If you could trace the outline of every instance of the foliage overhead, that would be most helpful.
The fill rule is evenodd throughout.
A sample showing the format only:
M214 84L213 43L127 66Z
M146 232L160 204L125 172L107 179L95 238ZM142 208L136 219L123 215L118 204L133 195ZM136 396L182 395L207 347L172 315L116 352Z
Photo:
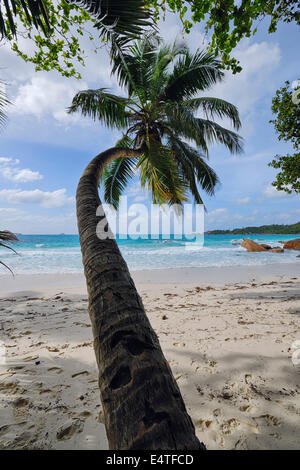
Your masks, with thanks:
M0 0L0 33L3 39L9 41L13 50L26 61L35 64L37 70L57 70L64 76L80 78L80 74L74 66L75 62L84 65L84 51L80 44L80 37L86 37L91 44L97 43L94 47L95 52L113 34L117 36L120 41L125 41L139 36L145 27L152 24L151 14L149 10L145 8L144 0L73 0L69 1L63 0L9 0L3 0L5 7L3 13L1 9L2 0ZM25 39L33 39L35 46L34 54L30 55L18 41L18 37Z
M280 170L276 177L276 179L272 184L277 190L289 193L295 192L300 194L300 87L293 92L289 87L290 83L286 81L284 86L277 90L276 94L272 101L271 111L277 117L269 122L274 124L275 131L278 135L278 139L292 144L295 151L293 154L287 154L283 156L276 155L273 161L269 163L269 166Z
M37 29L41 29L46 34L50 26L47 12L43 0L9 0L3 0L4 8L4 15L1 9L2 0L0 3L0 33L2 36L6 36L11 33L15 37L17 33L16 17L21 13L26 16L26 20L29 25L34 25Z
M221 63L210 53L199 50L193 55L184 44L165 45L156 35L151 34L129 46L120 53L117 49L113 61L112 73L116 75L120 86L124 87L128 93L126 97L111 94L106 89L88 90L77 93L69 109L69 113L80 111L84 116L88 116L103 123L108 127L123 130L124 134L116 146L141 150L141 156L136 159L119 158L108 166L103 178L105 201L117 208L121 194L132 177L139 171L142 186L150 189L154 203L183 204L190 192L197 203L202 203L198 185L209 194L213 194L218 180L217 175L207 162L209 144L224 144L232 152L242 152L241 139L238 134L221 126L213 119L228 118L236 130L240 128L239 114L235 106L224 100L203 95L205 91L222 80L224 73L221 69ZM193 143L197 148L191 147Z
M156 18L161 17L161 12L168 10L178 13L182 21L185 32L189 32L193 24L200 23L204 24L204 31L207 35L211 34L211 38L209 44L209 50L213 52L216 56L220 55L224 66L235 73L240 71L241 67L237 59L231 56L231 52L243 38L250 37L256 33L259 22L266 17L270 20L268 32L272 33L276 31L279 22L284 22L286 23L295 22L300 25L300 17L299 0L217 0L147 0L148 5L155 9ZM188 12L191 12L191 20L186 18Z
M223 67L230 69L235 73L241 70L240 62L231 55L233 50L243 38L250 37L256 33L259 22L266 17L270 20L268 32L275 32L280 22L300 24L299 0L224 0L220 1L206 0L68 0L0 0L0 32L10 43L13 50L26 61L32 62L36 66L36 70L58 70L62 75L80 77L76 64L84 65L85 53L80 42L81 37L85 38L95 52L101 47L101 42L108 38L112 30L121 38L124 34L128 37L139 35L144 26L151 24L153 17L156 21L168 11L178 14L182 22L184 32L189 33L193 25L199 23L203 26L203 31L209 38L208 50L221 58ZM36 48L31 56L23 45L16 40L18 36L32 40Z

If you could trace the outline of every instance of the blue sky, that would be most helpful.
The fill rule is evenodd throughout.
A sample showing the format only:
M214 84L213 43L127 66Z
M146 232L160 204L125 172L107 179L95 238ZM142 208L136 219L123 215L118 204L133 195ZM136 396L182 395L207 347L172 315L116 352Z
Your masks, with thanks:
M83 80L66 79L53 72L35 72L33 66L22 61L3 42L0 49L1 78L7 82L6 90L13 104L9 113L9 123L0 135L0 228L23 233L77 233L74 197L78 180L85 166L92 157L114 144L119 135L88 119L67 115L65 110L78 90L89 88L107 87L118 91L116 80L110 77L109 59L104 49L97 54L91 52L86 59L87 66L82 71ZM300 197L279 192L270 186L276 171L266 165L274 155L291 151L290 145L279 142L269 121L272 117L270 109L272 97L285 80L295 81L299 76L299 51L296 46L299 42L299 33L295 25L281 25L275 34L267 35L267 22L260 23L258 34L250 40L243 41L235 51L235 56L239 57L243 66L243 72L234 76L227 71L225 81L208 91L207 95L220 97L234 103L239 109L242 122L241 135L245 138L244 155L233 156L224 148L217 146L210 148L210 163L222 181L213 198L203 194L207 210L204 229L226 228L273 223L294 223L300 220ZM171 15L160 26L161 35L168 40L182 37L180 25L175 16ZM191 49L205 47L205 40L198 24L185 39ZM146 202L149 196L140 189L137 180L128 189L129 202Z

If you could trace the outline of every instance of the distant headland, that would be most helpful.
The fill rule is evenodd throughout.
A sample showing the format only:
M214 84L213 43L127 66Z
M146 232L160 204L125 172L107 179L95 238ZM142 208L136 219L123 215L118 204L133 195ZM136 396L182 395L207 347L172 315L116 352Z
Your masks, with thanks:
M256 227L254 226L252 227L238 228L231 230L214 230L205 232L205 234L210 235L222 235L228 234L233 235L240 234L244 235L255 234L300 234L300 222L290 225L265 225Z

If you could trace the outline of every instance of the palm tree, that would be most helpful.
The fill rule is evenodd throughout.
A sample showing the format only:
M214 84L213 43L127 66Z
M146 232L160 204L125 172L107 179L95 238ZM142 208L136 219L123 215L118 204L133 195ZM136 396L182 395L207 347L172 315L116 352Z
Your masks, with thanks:
M110 39L112 33L128 38L136 37L141 34L144 27L150 25L150 11L145 8L145 2L142 0L69 0L68 4L75 4L89 12L92 17L96 18L98 22L95 26L100 32L100 36ZM16 17L21 14L25 14L28 24L33 24L37 29L42 30L46 36L51 26L48 15L47 7L43 0L9 0L4 0L4 13L1 12L2 0L0 0L0 33L3 37L7 37L9 33L7 29L6 20L8 21L10 31L15 37L17 33L16 28Z
M105 215L98 217L95 213L101 204L98 192L99 178L104 178L105 199L117 207L120 195L137 168L140 172L142 185L149 187L154 202L182 203L191 194L197 203L202 201L198 185L212 195L218 177L205 161L210 143L223 143L232 152L241 152L241 140L238 135L213 121L213 116L229 118L236 129L240 124L237 108L221 99L195 96L223 78L220 62L209 54L199 51L192 55L185 46L158 46L159 39L148 37L132 46L125 52L114 57L113 71L128 93L127 97L115 96L104 89L81 91L74 98L69 112L81 111L83 115L98 119L110 128L125 129L124 135L117 145L97 155L86 168L78 184L76 199L79 234L89 299L89 311L93 329L94 345L99 371L99 385L110 449L204 449L204 445L196 438L193 424L187 412L179 389L160 347L158 339L150 324L126 264L114 239L96 235L97 225L101 220L109 231ZM194 112L200 108L206 117L195 117ZM197 146L197 150L184 141L193 141Z

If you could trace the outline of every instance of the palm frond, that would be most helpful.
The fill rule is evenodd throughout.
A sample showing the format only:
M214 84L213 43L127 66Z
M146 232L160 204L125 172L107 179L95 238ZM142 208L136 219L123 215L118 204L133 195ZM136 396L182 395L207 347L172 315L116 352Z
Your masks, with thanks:
M210 144L223 144L233 153L242 153L242 137L236 133L223 127L220 125L209 119L196 118L190 110L188 106L184 106L183 103L169 103L164 107L167 117L167 121L163 122L165 123L167 134L170 127L175 134L192 141L208 155L208 148ZM238 126L239 119L237 115L233 118Z
M129 114L126 110L126 106L131 102L126 98L120 97L106 92L106 88L102 88L95 90L86 90L78 92L73 99L71 105L67 111L69 114L80 111L83 116L88 116L95 120L101 121L108 127L123 129L128 123Z
M139 37L145 28L153 25L151 10L145 8L145 1L143 0L86 0L68 0L68 3L76 4L88 12L90 15L98 20L94 27L100 31L100 37L111 40L112 35L116 35L119 40L125 39L131 39Z
M181 42L174 41L172 45L164 44L160 45L160 48L156 51L155 58L151 65L151 80L149 84L148 91L148 99L153 101L157 100L167 83L169 78L169 74L168 67L175 61L177 57L187 52L187 47L185 43Z
M0 231L0 240L9 241L18 241L18 240L17 236L13 233L9 231L5 230L6 231Z
M174 152L174 155L180 170L190 187L191 192L195 199L195 202L200 204L203 203L198 189L197 184L209 195L213 195L216 187L219 182L219 180L214 170L209 166L205 160L205 156L200 154L197 150L193 148L174 135L170 135L168 138L168 143L170 147Z
M172 132L183 138L188 139L194 142L199 147L208 155L208 147L207 142L203 133L199 128L197 119L193 114L188 108L177 103L168 102L163 108L166 115L167 120L161 123L165 126L168 135L169 133L169 127Z
M103 176L104 190L104 198L105 202L112 205L117 210L119 205L119 201L120 197L124 191L128 184L130 180L134 177L136 165L135 159L129 158L122 158L122 157L115 160L109 164L106 168Z
M11 104L6 95L4 87L4 83L0 81L0 127L4 125L5 124L7 120L7 116L5 112L5 109Z
M119 139L115 145L115 147L120 148L131 148L133 144L133 143L132 139L127 135L129 134L124 134L121 139Z
M16 254L18 254L12 247L1 242L0 241L0 246L3 247L4 247L12 251Z
M156 59L159 42L159 38L154 32L148 32L143 39L136 41L131 47L117 47L113 41L112 62L112 73L117 76L120 86L126 86L129 96L138 95L143 103L147 100L147 93L151 84L153 72L153 65Z
M167 203L171 205L176 204L181 205L183 201L187 201L186 192L187 187L184 180L178 172L177 169L172 150L160 143L150 138L144 154L138 162L137 167L140 168L141 180L142 187L146 187L151 191L153 204L163 204Z
M213 56L213 54L202 51L198 51L193 55L187 51L178 60L169 79L168 83L163 93L166 99L169 100L179 101L193 97L198 92L209 88L221 80L225 73L221 69L221 62Z
M0 33L2 37L7 37L9 33L6 24L6 19L8 22L10 31L14 37L16 34L16 19L18 15L17 7L22 9L26 17L29 24L33 24L37 29L41 29L46 35L50 27L48 15L44 4L43 0L3 0L4 6L4 13L2 10L0 5Z
M241 126L241 122L239 116L237 108L232 104L226 101L219 98L211 97L200 97L186 100L181 103L183 107L185 107L191 111L196 112L200 107L205 114L207 118L212 119L216 117L221 119L226 118L230 119L234 127L237 131Z
M14 274L11 268L4 263L5 262L0 261L1 266L2 265L10 271L13 276L14 276Z
M124 1L116 0L67 0L67 3L77 5L86 11L99 22L93 26L98 29L101 37L110 40L113 35L117 35L120 41L127 41L140 36L144 29L149 26L153 26L153 21L151 11L145 7L145 0L128 0ZM16 19L18 15L17 7L21 7L27 19L28 23L33 25L47 34L50 27L48 13L43 0L3 0L4 6L4 12L0 9L0 33L3 37L7 37L9 32L7 31L6 20L8 20L9 27L12 34L16 37Z
M243 152L243 138L236 133L221 126L213 121L206 119L196 118L198 129L198 131L202 133L205 139L208 144L223 144L228 148L230 152L238 154Z
M13 233L9 231L0 231L0 240L7 241L18 241L18 240L17 236ZM16 254L18 254L12 247L4 243L0 242L0 246L4 247L11 250L12 251ZM5 264L4 262L0 261L1 266L2 265L10 271L13 276L14 274L10 267Z

